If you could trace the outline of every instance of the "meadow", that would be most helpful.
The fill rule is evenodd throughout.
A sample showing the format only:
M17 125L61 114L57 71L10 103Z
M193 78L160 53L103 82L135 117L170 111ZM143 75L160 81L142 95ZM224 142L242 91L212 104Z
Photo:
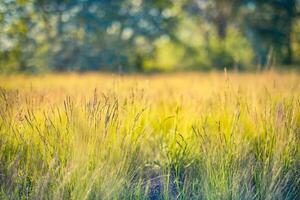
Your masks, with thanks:
M74 74L22 75L0 76L0 199L194 199L216 200L221 199L235 200L245 199L272 200L270 199L291 200L300 199L300 75L296 73L280 73L271 71L262 73L177 73L165 75L117 75L89 73L85 74Z

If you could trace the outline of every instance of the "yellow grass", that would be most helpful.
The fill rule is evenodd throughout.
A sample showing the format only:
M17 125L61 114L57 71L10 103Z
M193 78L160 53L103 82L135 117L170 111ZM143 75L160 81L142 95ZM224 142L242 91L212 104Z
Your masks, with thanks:
M104 74L56 74L35 76L17 75L0 77L1 90L0 95L0 197L10 199L24 198L37 199L295 199L300 198L300 156L300 76L295 73L284 73L269 72L261 74L210 73L206 74L191 73L162 75L127 75L123 76Z

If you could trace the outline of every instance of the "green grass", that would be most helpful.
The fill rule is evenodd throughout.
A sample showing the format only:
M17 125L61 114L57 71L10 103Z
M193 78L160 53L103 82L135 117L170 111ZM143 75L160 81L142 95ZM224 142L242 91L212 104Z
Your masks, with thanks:
M300 198L300 79L298 74L279 74L270 72L262 74L182 74L147 76L118 76L90 74L83 75L69 74L61 75L0 77L1 90L0 96L0 199L206 199L210 200L221 199L288 199L295 200Z

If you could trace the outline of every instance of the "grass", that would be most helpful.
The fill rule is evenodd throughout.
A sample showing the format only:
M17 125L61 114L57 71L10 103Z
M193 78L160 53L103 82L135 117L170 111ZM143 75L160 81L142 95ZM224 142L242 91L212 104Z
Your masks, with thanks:
M91 74L80 75L76 74L34 76L0 76L0 199L205 199L209 200L222 199L287 199L295 200L300 198L300 74L268 72L261 74L220 74L216 73L204 74L180 74L145 76L139 75L124 76Z

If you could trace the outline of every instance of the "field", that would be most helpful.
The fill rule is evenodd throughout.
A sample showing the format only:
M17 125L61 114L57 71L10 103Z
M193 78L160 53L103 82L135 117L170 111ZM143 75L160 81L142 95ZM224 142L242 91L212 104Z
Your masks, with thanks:
M190 73L162 75L126 75L122 76L105 74L55 74L34 76L18 75L0 77L0 199L206 199L210 200L223 199L261 199L300 199L300 75L295 73L286 73L267 72L258 74L212 73Z

